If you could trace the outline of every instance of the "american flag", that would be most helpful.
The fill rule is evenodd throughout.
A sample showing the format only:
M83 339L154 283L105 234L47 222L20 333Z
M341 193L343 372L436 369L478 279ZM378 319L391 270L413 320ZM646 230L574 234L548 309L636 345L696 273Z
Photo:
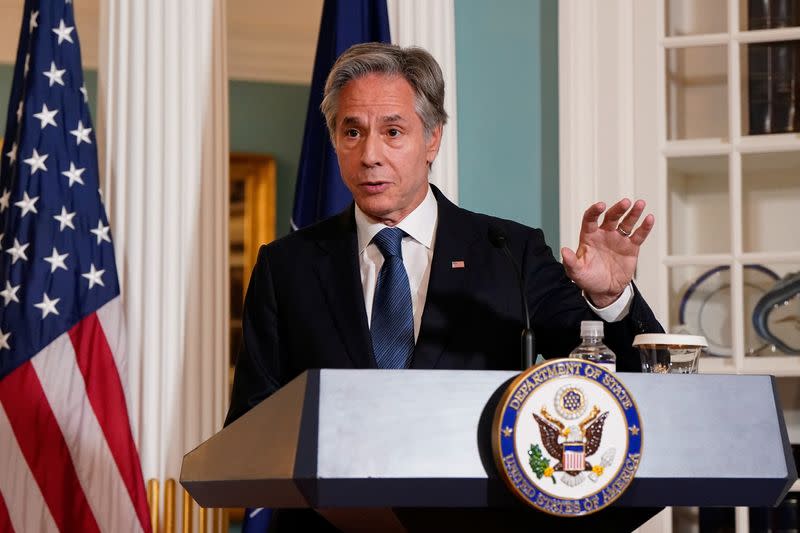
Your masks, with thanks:
M563 447L563 469L568 472L583 471L585 466L584 443L565 443Z
M80 51L71 0L26 0L0 165L0 531L151 531L140 464L127 413L123 320L111 235L99 188L96 143L81 66Z

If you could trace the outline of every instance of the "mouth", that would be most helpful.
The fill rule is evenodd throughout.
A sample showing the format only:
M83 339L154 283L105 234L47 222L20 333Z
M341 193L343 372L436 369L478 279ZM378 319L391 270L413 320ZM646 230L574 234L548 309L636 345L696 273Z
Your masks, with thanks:
M367 181L360 184L359 187L366 192L371 194L378 193L382 192L389 188L391 182L384 181L374 180L372 181Z

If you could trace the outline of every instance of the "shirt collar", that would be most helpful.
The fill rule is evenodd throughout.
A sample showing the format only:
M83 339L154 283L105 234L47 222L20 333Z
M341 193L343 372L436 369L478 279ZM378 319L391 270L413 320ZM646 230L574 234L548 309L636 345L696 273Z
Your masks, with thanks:
M418 206L395 226L401 229L408 235L429 249L432 247L435 230L438 219L438 204L429 185L426 196L419 206ZM356 203L355 212L359 250L359 254L363 252L378 232L387 226L380 222L376 222L363 212Z

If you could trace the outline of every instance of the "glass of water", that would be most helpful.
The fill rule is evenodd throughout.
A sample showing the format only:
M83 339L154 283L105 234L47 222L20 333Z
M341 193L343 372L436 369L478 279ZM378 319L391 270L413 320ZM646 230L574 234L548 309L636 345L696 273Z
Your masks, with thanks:
M707 349L707 342L704 336L669 334L642 334L636 336L633 343L633 347L638 347L642 365L642 372L649 373L655 373L692 374L697 372L699 356Z

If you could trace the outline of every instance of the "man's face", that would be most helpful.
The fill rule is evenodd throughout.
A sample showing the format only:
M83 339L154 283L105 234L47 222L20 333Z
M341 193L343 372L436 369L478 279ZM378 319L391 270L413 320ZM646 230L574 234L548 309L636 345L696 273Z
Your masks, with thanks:
M335 146L342 177L357 204L364 213L391 226L401 221L425 199L428 187L428 163L433 161L438 151L441 137L441 127L437 127L429 139L425 139L424 126L415 109L415 95L411 86L403 77L372 74L346 83L339 97L335 134Z

